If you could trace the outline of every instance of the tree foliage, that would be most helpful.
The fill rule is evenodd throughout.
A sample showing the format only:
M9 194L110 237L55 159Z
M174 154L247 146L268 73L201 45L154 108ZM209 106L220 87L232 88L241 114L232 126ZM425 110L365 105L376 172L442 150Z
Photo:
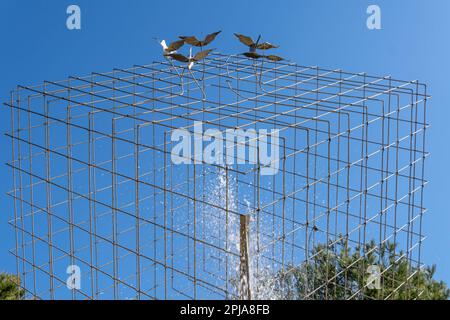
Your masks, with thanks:
M403 251L397 252L395 244L389 243L379 246L373 241L364 246L350 249L345 242L329 245L319 245L315 247L308 261L297 267L286 268L284 272L279 272L275 277L276 297L280 299L389 299L395 300L418 299L449 299L450 291L444 282L433 279L436 270L435 266L420 268L412 266ZM378 289L370 284L368 269L371 266L377 266L380 286Z
M24 291L20 286L20 281L16 276L5 273L0 273L0 300L18 300L23 298L24 296Z
M373 241L364 246L350 249L345 242L329 245L331 246L320 245L314 248L312 258L298 267L288 268L286 272L280 272L277 276L277 296L282 299L379 299L390 299L397 300L416 299L447 300L450 296L450 292L445 283L433 279L436 270L435 266L423 268L418 268L411 265L410 261L402 251L398 252L394 244L388 243L379 246ZM380 286L376 289L369 277L372 275L367 271L370 266L376 266Z

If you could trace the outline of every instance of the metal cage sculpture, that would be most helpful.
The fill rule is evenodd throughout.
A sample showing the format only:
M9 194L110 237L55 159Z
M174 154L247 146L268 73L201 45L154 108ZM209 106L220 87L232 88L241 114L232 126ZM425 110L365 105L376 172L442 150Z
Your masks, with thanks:
M10 108L12 129L6 134L11 140L13 187L9 194L14 201L14 215L10 223L15 229L16 246L12 251L17 259L17 270L28 299L270 299L285 298L273 279L315 259L317 245L331 255L337 242L361 251L361 257L367 254L363 246L374 240L376 249L387 243L394 243L399 254L413 266L421 267L422 230L424 175L427 91L423 83L342 71L301 66L294 63L265 61L258 76L254 71L256 61L237 55L224 55L216 52L197 64L198 68L183 74L183 94L179 96L181 81L169 62L165 61L81 77L73 76L58 82L47 81L37 86L18 86L6 104ZM171 161L172 131L182 128L194 134L194 122L201 122L205 129L277 129L280 135L278 173L271 176L261 175L261 164L241 163L234 153L236 164L175 164ZM321 282L314 281L302 289L300 299L317 299L316 292L336 279L325 274ZM81 286L67 290L68 265L81 269ZM363 291L346 295L347 299L364 298ZM206 99L194 78L201 79ZM400 280L393 286L401 287L406 281Z

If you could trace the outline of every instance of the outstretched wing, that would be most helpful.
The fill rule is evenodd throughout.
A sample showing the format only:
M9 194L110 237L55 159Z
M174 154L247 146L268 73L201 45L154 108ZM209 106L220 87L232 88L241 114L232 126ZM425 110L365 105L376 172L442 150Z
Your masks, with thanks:
M265 57L255 52L246 52L244 53L243 54L243 55L249 58L254 59L258 59L263 57Z
M215 32L207 35L204 40L203 42L203 46L204 44L205 46L212 42L217 36L217 35L221 33L221 31L217 31L219 32Z
M212 51L213 51L213 49L209 49L209 50L202 51L198 53L194 56L192 60L197 61L199 61L203 59Z
M183 40L179 40L174 42L173 42L168 46L167 51L172 52L170 51L175 51L182 47L183 46L185 41Z
M255 47L258 49L262 50L266 50L275 48L279 48L278 47L277 45L274 45L268 42L264 42L264 43L259 44Z
M201 41L200 41L194 36L180 36L179 38L184 40L184 42L190 45L195 46L201 46Z
M181 62L185 62L185 63L189 62L189 58L188 58L181 54L175 53L167 55L169 57L173 58L173 59L178 61Z
M271 61L275 61L276 62L281 61L284 59L280 57L275 55L268 55L266 56L265 57L265 58Z
M212 42L221 31L219 31L207 35L203 41L198 40L195 36L180 36L179 38L184 40L185 42L186 43L193 46L200 47L205 46Z
M238 38L239 41L249 47L255 45L255 44L251 37L246 36L241 34L235 34L237 33L233 34Z

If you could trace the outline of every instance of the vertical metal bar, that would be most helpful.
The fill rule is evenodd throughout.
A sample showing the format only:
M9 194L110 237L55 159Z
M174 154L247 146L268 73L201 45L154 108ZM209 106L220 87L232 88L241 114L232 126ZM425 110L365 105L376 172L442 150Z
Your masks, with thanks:
M197 298L197 188L196 165L194 161L193 166L193 276L194 296L194 300L198 299ZM201 136L200 139L202 139Z
M15 246L16 268L16 273L17 279L21 279L20 269L19 248L18 222L17 206L17 202L19 201L17 197L16 174L15 161L16 163L15 142L16 144L15 128L14 124L15 124L14 108L12 107L15 105L14 100L14 96L11 91L10 101L11 133L11 156L13 187L13 197L14 195L13 204L14 222L13 222L15 238ZM20 127L20 125L17 126Z
M94 206L92 194L93 194L93 169L92 162L93 156L92 152L93 140L93 135L92 131L93 127L93 113L90 111L88 114L88 140L87 144L88 160L88 191L89 213L89 245L90 267L90 273L91 299L96 298L96 284L95 286L98 271L95 267L95 279L94 276L94 262L96 265L96 261L94 261L94 241L97 241L93 239L96 234L94 226L95 223Z
M309 259L310 251L309 240L311 236L307 234L309 233L310 216L310 191L311 187L310 182L310 132L311 131L307 130L307 138L306 140L307 144L305 149L306 155L306 185L305 190L306 188L305 219L305 268L307 275L311 267L310 264L310 257ZM305 277L304 296L305 297L309 296L309 281L308 277Z
M35 244L36 240L35 235L35 213L34 209L35 207L34 203L33 176L33 155L31 133L32 129L31 112L31 97L27 97L28 113L28 133L29 167L30 200L31 216L31 222L32 244L32 251L33 285L33 298L37 298L36 268L36 248Z
M156 195L157 197L156 186L157 169L156 160L157 156L156 147L156 136L155 123L152 123L152 144L151 144L153 148L152 153L152 162L153 168L152 172L153 194L153 224L154 222L153 229L153 260L157 262L157 234L156 230L157 230L156 224L157 220L157 209ZM153 277L154 281L153 292L154 297L157 297L157 289L158 285L157 274L157 266L158 265L154 264L153 271ZM155 75L156 74L152 73L152 109L155 109L155 101L156 95L155 91L156 85L156 80Z
M16 163L17 161L18 189L18 194L20 201L19 209L20 223L20 236L22 269L21 278L20 276L24 288L27 288L26 281L26 249L25 228L24 201L24 197L22 177L23 173L22 164L22 145L21 140L18 140L17 149L17 156ZM22 132L21 123L21 110L17 110L17 135L18 139L21 139L21 130ZM17 106L20 107L21 104L20 93L18 90L16 101ZM32 238L36 235L32 234Z
M350 179L351 167L350 160L351 162L350 151L351 146L350 142L351 132L350 126L351 128L351 123L350 116L348 120L347 137L347 163L346 186L346 207L345 211L346 215L345 230L345 245L344 249L346 254L348 253L350 236L349 232L350 206ZM345 283L345 299L347 299L348 283L348 268L347 266L344 277ZM341 98L342 88L342 69L340 72L340 80L339 93Z
M140 211L139 198L140 194L139 189L139 176L140 172L139 157L139 149L140 137L139 132L140 126L135 124L134 128L135 132L134 153L135 165L134 163L135 169L135 207L136 223L135 227L136 247L136 287L137 295L138 299L141 299L141 275L140 248L141 244L140 237Z
M93 213L92 217L93 231L95 236L94 239L94 248L95 274L95 299L99 299L98 298L100 294L99 277L99 266L98 249L98 245L99 241L97 235L97 185L96 170L97 169L93 168L92 173L92 197L91 195ZM89 123L91 131L95 130L95 117L94 94L94 83L95 75L91 73L90 81L90 113L91 111L90 123ZM89 148L91 151L91 164L96 164L96 144L95 133L91 132L91 139L89 142Z
M72 145L71 136L71 99L70 80L68 80L68 87L67 94L68 102L66 108L66 148L67 156L66 160L67 177L67 183L68 189L67 193L68 213L69 240L69 248L70 265L75 265L75 255L74 232L73 202L73 193L72 170L72 152L71 143ZM71 290L73 300L77 299L76 298L76 293L74 285Z
M283 147L282 164L283 168L282 175L282 238L281 236L282 243L281 264L282 270L284 273L285 269L285 256L286 234L286 217L285 213L286 205L286 196L287 198L286 189L286 142L283 138ZM273 144L274 142L272 139L271 143ZM277 159L274 161L278 161Z
M112 163L111 180L112 218L112 230L113 262L113 291L114 299L119 299L118 290L118 252L118 241L117 218L117 182L116 175L117 171L116 164L116 120L114 117L112 120L112 134L111 138L112 150L111 159Z
M164 245L163 243L164 249L164 298L166 301L168 297L167 282L167 158L167 134L165 130L164 132L164 139L163 141L164 149L163 155L164 159L163 161L164 167L163 190L164 198Z
M52 239L53 235L52 226L52 208L51 201L52 203L51 190L51 171L50 148L50 129L49 106L49 102L47 101L46 88L46 83L44 83L43 101L45 110L45 135L46 175L46 187L47 223L48 239L49 261L50 285L50 296L51 300L55 300L54 289L54 284L53 261L53 246Z
M421 261L422 241L423 243L422 234L423 230L422 229L422 223L424 210L423 205L424 200L425 176L425 161L427 156L427 152L425 146L426 141L427 125L427 119L426 115L427 109L427 88L425 85L423 95L424 95L423 108L423 124L422 131L423 129L422 142L422 146L421 150L422 156L422 169L420 175L421 182L420 201L420 212L419 233L418 266L420 269L421 265Z
M292 230L291 243L292 241L291 250L291 265L294 265L295 257L294 259L295 251L295 243L296 239L295 235L296 233L295 229L296 215L296 207L297 201L295 195L292 198L292 213L291 220L292 218L291 226ZM297 96L298 94L298 66L295 66L295 80L294 95ZM294 149L297 149L297 141L298 127L299 126L295 125L293 135L294 133L293 141L293 145ZM294 173L297 172L297 157L301 157L301 153L293 156L293 163L292 170ZM297 116L298 118L298 101L296 98L294 101L294 106L295 110L294 115L294 120L296 124L298 121ZM292 178L292 192L295 192L296 188L297 175L295 173Z

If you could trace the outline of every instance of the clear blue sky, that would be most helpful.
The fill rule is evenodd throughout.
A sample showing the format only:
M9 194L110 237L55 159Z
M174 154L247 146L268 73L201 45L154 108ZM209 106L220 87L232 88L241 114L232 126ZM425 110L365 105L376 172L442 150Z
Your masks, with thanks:
M260 34L282 46L277 53L302 65L311 65L379 75L387 75L406 80L419 80L427 84L433 97L427 119L433 125L428 135L428 148L432 154L427 163L427 173L430 183L426 190L425 204L430 210L424 221L424 233L428 236L422 256L427 264L438 264L437 277L450 283L450 218L448 206L449 189L450 143L450 80L450 26L448 20L450 12L450 0L348 0L344 1L332 0L251 1L239 0L216 1L80 0L0 0L0 37L1 43L0 74L0 100L6 101L10 91L18 84L32 84L47 80L60 80L71 74L84 75L94 71L108 71L115 67L127 67L136 64L147 64L159 58L160 49L151 38L155 36L173 40L178 34L200 34L223 29L219 46L228 48L231 54L243 49L232 37L233 32L255 35ZM0 201L2 208L0 215L0 270L14 271L15 261L7 251L14 246L12 229L6 224L12 213L12 204L5 194L9 188L10 172L2 165L0 171ZM66 27L66 7L71 4L80 5L82 12L82 31L68 31ZM380 5L382 12L382 30L371 31L366 28L366 7L371 4ZM0 139L2 163L6 162L10 154L7 140L3 135ZM0 115L2 132L9 127L9 111L3 106Z

